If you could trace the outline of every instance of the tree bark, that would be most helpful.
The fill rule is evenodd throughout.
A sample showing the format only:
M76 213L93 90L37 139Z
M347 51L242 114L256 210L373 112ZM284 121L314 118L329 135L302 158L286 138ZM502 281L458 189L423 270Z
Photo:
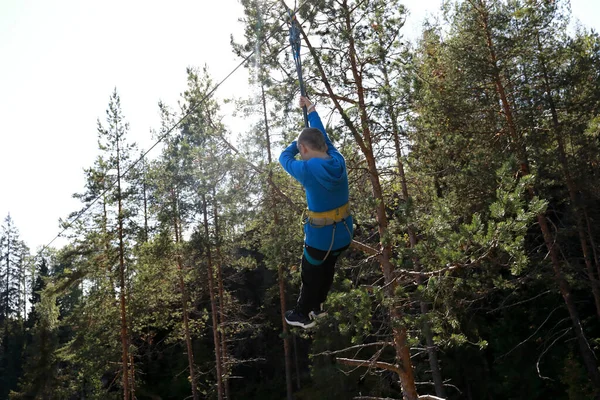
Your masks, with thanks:
M6 262L6 279L5 312L5 321L4 319L5 326L3 343L4 345L4 354L8 354L9 344L9 329L8 331L9 323L9 314L10 308L9 304L10 299L9 295L10 291L10 258L11 248L10 225L10 221L8 221L8 231L9 233L7 239L7 254L5 258ZM0 253L0 258L2 255Z
M296 375L295 373L296 382L296 386L298 390L301 388L301 378L299 361L297 341L297 337L295 335L293 338L294 355L295 367Z
M226 399L230 399L230 391L229 378L231 365L228 365L229 361L227 342L226 333L224 328L226 323L226 303L224 291L224 286L222 270L222 264L223 260L220 245L220 235L218 217L218 208L216 198L216 190L213 186L213 194L214 202L213 206L214 210L214 225L216 249L218 260L216 264L217 270L218 291L219 305L219 331L221 339L221 347L224 370L224 376L223 380L225 396Z
M204 227L206 243L207 269L212 316L213 336L215 350L217 384L217 388L218 400L223 400L223 385L222 378L223 378L221 358L221 347L219 337L219 333L217 308L214 285L214 275L210 245L210 238L208 226L208 219L206 195L202 194L204 221Z
M387 103L387 111L390 118L392 133L396 154L396 160L404 201L410 204L410 197L402 157L400 142L401 129L398 120L397 114L392 102L392 97L389 89L391 86L387 64L385 59L381 59L380 62L384 80L385 95ZM437 348L434 342L430 324L426 316L429 311L429 305L424 301L420 299L420 306L421 314L425 317L423 320L422 333L425 338L428 357L436 394L441 397L445 397L445 391L437 354ZM406 227L409 238L409 248L415 249L417 242L417 237L409 221L407 221ZM422 267L418 258L413 255L413 262L417 271L421 271ZM423 283L423 277L419 275L416 278L418 284ZM381 39L381 35L379 35L379 42L380 46L384 46Z
M145 156L143 159L142 184L143 182L143 198L144 220L144 236L143 240L146 244L149 238L148 214L147 204L148 200L147 194L146 168Z
M285 365L286 386L287 400L293 400L292 369L292 361L291 350L288 327L284 315L286 310L285 291L285 280L283 272L283 264L279 263L278 268L278 275L280 302L280 308L282 323ZM267 159L269 166L272 162L272 156L270 138L269 120L267 112L266 99L263 82L261 80L261 100L262 104L263 118L265 125L265 141L267 149ZM269 170L268 179L270 192L269 203L274 203L275 194L277 189L273 182L271 169ZM273 214L275 227L279 225L279 216L277 212L277 208L273 206ZM298 389L300 386L300 382L298 378Z
M126 310L126 294L125 277L124 254L123 227L122 193L121 188L120 155L119 135L117 126L116 132L117 134L116 146L117 154L117 189L118 211L118 225L119 247L119 257L120 301L121 331L122 353L123 382L124 400L130 400L129 374L128 337L127 319Z
M284 342L285 365L287 400L293 400L293 396L292 377L291 373L292 365L291 357L289 356L290 352L289 335L287 324L285 320L284 314L286 310L285 293L285 284L283 270L283 264L280 263L278 267L278 271L279 291L280 299L281 321L283 330Z
M599 277L600 277L600 260L597 253L595 242L591 226L591 222L588 214L586 209L584 208L583 210L584 216L586 223L587 233L590 243L592 250L593 257L597 272Z
M176 258L178 269L178 275L179 285L182 296L182 308L184 328L188 360L188 365L190 376L190 381L193 400L199 400L197 388L197 381L195 371L193 351L192 341L189 327L188 294L184 279L183 265L180 253L181 235L181 227L179 215L178 198L177 194L173 188L172 192L173 198L173 217L176 248L177 253Z

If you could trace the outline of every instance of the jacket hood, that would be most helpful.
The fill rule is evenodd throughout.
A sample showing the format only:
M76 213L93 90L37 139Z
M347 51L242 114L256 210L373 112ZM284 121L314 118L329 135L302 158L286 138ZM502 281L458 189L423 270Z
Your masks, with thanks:
M325 159L316 158L309 160L311 170L318 183L327 189L332 190L345 183L344 174L345 176L345 169L344 160L332 156L331 158Z

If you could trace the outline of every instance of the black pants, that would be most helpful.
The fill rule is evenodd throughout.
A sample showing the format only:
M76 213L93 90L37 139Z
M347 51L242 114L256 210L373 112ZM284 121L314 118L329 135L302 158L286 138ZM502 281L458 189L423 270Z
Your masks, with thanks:
M299 297L297 303L297 307L304 315L308 315L312 311L319 310L320 304L324 302L331 287L333 282L335 264L340 254L349 247L349 245L339 249L331 250L328 255L327 251L316 249L305 244L302 258L301 269L301 274L302 284Z

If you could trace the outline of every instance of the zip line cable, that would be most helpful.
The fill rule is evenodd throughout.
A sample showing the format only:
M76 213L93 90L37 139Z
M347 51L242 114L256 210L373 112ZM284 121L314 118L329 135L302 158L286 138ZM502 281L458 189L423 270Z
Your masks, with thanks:
M213 95L216 90L256 53L258 49L276 34L287 23L285 22L279 26L277 30L272 31L266 38L261 41L259 46L253 50L230 72L218 83L194 106L183 115L175 124L159 137L157 141L146 151L118 177L110 183L109 187L103 191L100 195L94 198L92 202L76 215L74 219L66 222L66 226L49 242L37 253L40 254L46 249L67 230L85 214L97 201L113 188L120 178L125 176L152 150L161 142L187 118L193 113L207 100ZM304 0L293 13L282 0L283 5L287 8L286 13L291 17L309 1ZM301 72L296 61L296 66L301 81ZM292 43L290 43L294 52L296 51ZM301 93L303 90L303 83L301 86ZM294 59L296 60L295 52Z

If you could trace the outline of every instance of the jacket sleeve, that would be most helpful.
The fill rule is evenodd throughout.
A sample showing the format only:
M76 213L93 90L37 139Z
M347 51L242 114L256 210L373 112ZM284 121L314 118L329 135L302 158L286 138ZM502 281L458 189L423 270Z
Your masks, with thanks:
M279 161L285 171L302 184L303 184L305 172L305 162L300 160L296 160L295 157L299 152L296 141L294 141L280 154Z
M328 148L328 152L331 151L339 152L334 146L330 140L327 134L323 124L319 115L316 110L308 114L308 119L310 127L319 129L323 134Z

